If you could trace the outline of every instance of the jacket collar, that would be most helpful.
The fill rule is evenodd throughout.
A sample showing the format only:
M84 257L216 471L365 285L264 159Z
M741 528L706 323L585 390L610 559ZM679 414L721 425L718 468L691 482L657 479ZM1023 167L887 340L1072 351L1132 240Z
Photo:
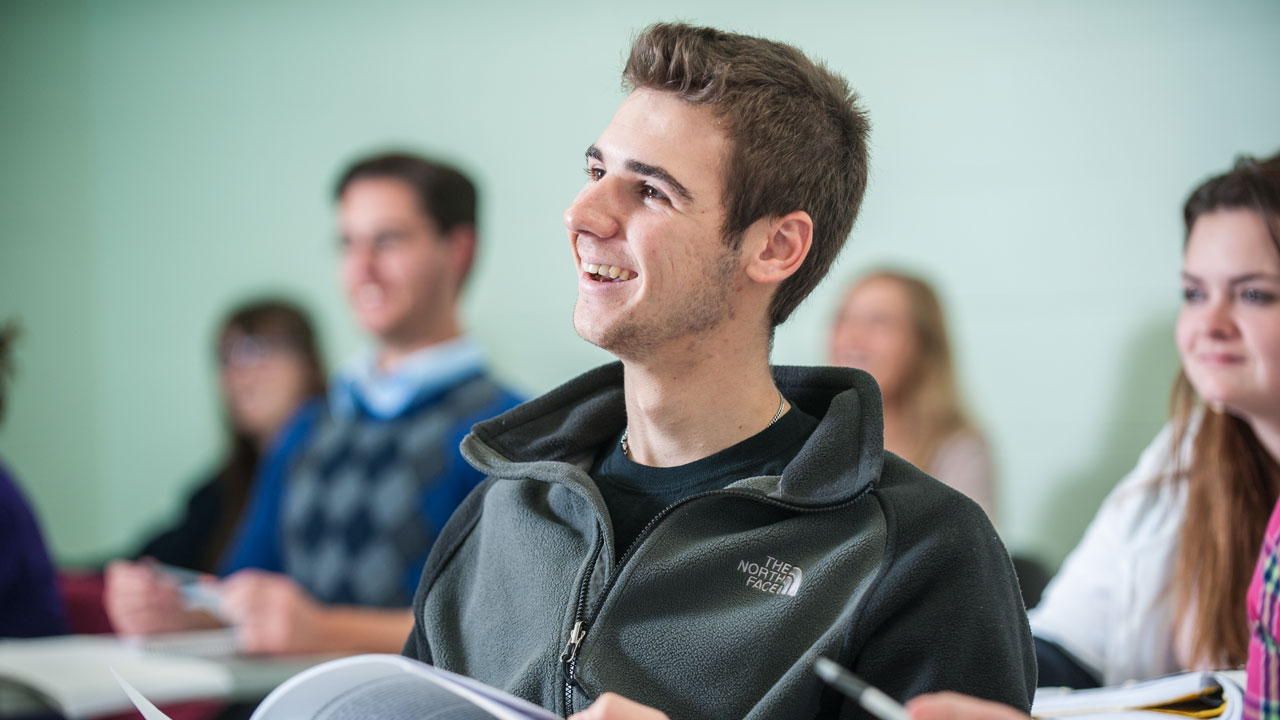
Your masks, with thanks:
M780 478L762 478L760 482L735 483L783 501L806 506L823 506L847 501L870 487L879 478L883 463L883 422L879 389L868 373L847 368L774 366L775 383L791 403L820 421L812 436ZM559 481L566 479L562 464L569 463L584 471L602 448L615 441L626 423L622 364L616 362L588 372L543 395L476 426L462 444L463 455L482 472L495 477L514 479L525 478Z

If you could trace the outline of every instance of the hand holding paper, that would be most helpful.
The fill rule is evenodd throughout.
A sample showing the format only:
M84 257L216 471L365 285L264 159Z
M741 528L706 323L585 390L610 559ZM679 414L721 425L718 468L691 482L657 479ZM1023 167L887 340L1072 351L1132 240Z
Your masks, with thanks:
M104 600L110 620L118 633L125 636L142 636L212 627L218 624L208 612L216 600L206 594L201 602L197 596L215 587L213 578L192 573L190 578L178 578L157 563L147 562L114 561L106 569ZM184 593L183 586L192 588Z

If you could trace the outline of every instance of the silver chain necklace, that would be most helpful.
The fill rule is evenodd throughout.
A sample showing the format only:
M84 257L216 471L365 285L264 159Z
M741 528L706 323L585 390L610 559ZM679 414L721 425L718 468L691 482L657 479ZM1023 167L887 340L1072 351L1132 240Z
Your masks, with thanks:
M766 426L766 429L776 423L782 415L786 404L784 396L779 389L779 405L775 414ZM620 446L623 453L629 460L631 458L628 441L629 423L623 430L620 442Z

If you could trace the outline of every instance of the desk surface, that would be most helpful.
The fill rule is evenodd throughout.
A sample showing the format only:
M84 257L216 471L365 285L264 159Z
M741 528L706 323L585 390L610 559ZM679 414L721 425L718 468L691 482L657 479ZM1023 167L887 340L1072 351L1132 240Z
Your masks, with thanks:
M156 704L208 699L223 700L259 699L286 679L304 669L336 657L330 654L265 658L230 655L203 657L168 651L145 650L111 635L77 635L29 640L0 640L0 718L51 707L69 718L85 718L134 709L128 698L111 673L112 668ZM169 637L171 647L189 639L193 646L207 645L208 636L194 635Z

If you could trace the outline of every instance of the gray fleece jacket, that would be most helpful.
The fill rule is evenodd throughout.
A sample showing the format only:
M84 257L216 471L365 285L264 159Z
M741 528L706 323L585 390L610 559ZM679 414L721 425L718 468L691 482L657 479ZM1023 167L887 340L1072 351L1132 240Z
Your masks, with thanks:
M583 709L600 693L612 691L667 712L673 720L721 718L868 718L822 684L810 668L818 655L830 656L901 702L928 691L954 690L1028 709L1036 680L1034 649L1009 556L978 505L884 450L880 394L870 375L849 369L776 367L775 379L788 400L820 421L812 436L781 476L746 476L722 490L696 494L663 510L617 561L608 511L588 472L595 458L615 442L625 423L621 365L597 369L474 428L462 443L463 456L488 476L452 517L430 553L415 600L415 624L404 654L491 684L565 715Z

